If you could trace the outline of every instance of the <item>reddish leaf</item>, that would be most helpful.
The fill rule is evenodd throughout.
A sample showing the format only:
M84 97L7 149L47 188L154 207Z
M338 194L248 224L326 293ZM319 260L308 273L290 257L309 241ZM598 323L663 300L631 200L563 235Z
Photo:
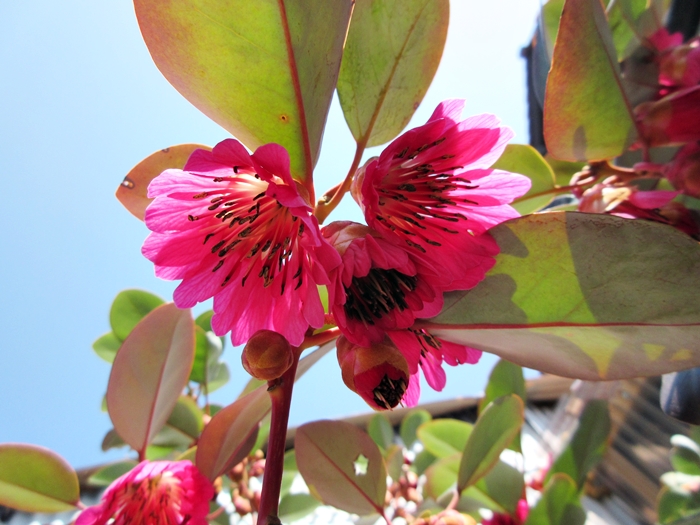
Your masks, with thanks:
M139 451L143 451L166 422L187 382L194 357L195 346L194 333L194 322L189 310L179 310L172 302L157 308L147 315L133 330L123 343L115 359L108 384L107 399L108 410L116 431L130 446Z
M277 142L290 152L292 174L299 178L309 177L317 158L333 91L335 87L353 2L349 0L210 0L205 2L190 0L134 0L135 10L144 39L157 66L169 82L195 106L252 149L266 143Z
M116 197L127 210L140 220L144 220L145 209L151 201L147 196L147 189L149 184L154 178L167 169L182 169L192 152L197 149L212 150L207 146L192 144L182 144L163 149L152 154L137 164L125 177L116 192Z
M620 155L636 139L636 131L630 107L621 84L619 66L610 30L600 0L567 0L562 14L546 89L544 113L544 133L547 147L551 154L562 160L576 161L608 159Z
M267 383L263 383L253 390L241 397L232 404L218 411L204 429L198 443L196 464L202 473L210 479L214 480L228 469L238 463L252 450L260 421L270 412L271 406L270 398L267 392ZM298 380L307 370L333 347L333 343L328 343L301 360L297 369L296 379Z
M296 432L295 447L298 468L311 492L325 503L348 512L364 515L375 512L382 513L386 490L386 470L379 448L365 432L348 423L336 421L318 421L300 426ZM362 467L363 463L366 467L366 472Z

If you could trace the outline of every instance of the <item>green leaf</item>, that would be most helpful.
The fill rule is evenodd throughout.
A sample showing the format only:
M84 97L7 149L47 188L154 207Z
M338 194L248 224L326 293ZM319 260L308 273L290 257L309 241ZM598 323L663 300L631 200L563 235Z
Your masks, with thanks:
M278 515L281 522L286 523L291 523L300 519L312 513L321 503L309 494L300 493L298 494L287 494L280 500Z
M439 419L427 422L423 424L418 428L417 433L418 437L425 449L438 458L444 458L459 453L461 454L465 447L473 428L471 424L456 420L450 419Z
M115 336L113 332L110 332L100 337L93 343L92 348L99 357L111 364L114 360L115 356L121 345L121 341Z
M436 500L448 491L455 488L461 458L461 454L457 453L440 459L428 467L425 471L426 482L423 488L425 495Z
M675 435L670 439L673 446L671 453L671 463L675 471L681 472L685 474L694 475L700 475L700 446L689 437L682 435Z
M270 142L281 144L289 152L293 176L301 179L309 178L318 155L332 94L335 87L345 38L352 8L350 0L245 0L181 0L166 2L157 0L135 0L134 5L141 31L153 59L163 75L185 98L251 149Z
M572 178L574 174L582 170L587 164L583 162L570 162L556 159L546 154L545 159L555 174L556 185L560 187L569 186Z
M696 298L700 293L700 245L690 237L668 226L648 221L630 220L607 215L558 212L532 215L506 222L490 230L501 249L496 264L481 283L471 290L446 293L443 312L423 325L435 336L490 352L517 364L562 376L591 380L608 380L657 375L700 365L700 309Z
M690 493L681 493L670 489L669 487L663 486L657 499L657 510L659 523L664 524L673 524L696 525L700 520L700 493L696 492Z
M522 496L524 488L524 481L522 473L502 461L497 461L494 467L474 485L468 487L461 492L457 510L464 512L474 512L482 508L487 508L495 512L514 514L519 500ZM436 500L442 497L451 497L446 495L450 489L455 491L462 454L455 454L439 460L425 470L426 482L423 490L427 496Z
M212 150L208 146L193 144L182 144L163 149L152 154L140 162L127 174L117 190L116 197L125 208L137 218L143 221L146 208L152 200L147 197L147 187L153 179L167 169L183 169L190 155L197 149Z
M363 515L375 512L382 513L386 492L386 471L382 457L378 447L367 434L351 424L338 421L317 421L303 425L297 429L295 444L297 465L311 493L324 503L348 512Z
M228 382L230 377L227 365L220 360L223 350L222 340L210 331L206 331L198 324L195 328L196 343L195 350L195 357L189 379L202 385L203 389L206 393L210 393Z
M110 322L113 332L117 339L123 342L139 322L149 313L164 302L160 297L142 290L131 289L120 292L116 297L112 304L110 312Z
M465 446L460 465L458 481L458 488L460 492L480 479L498 462L501 453L519 433L524 420L524 404L522 399L513 393L499 398L490 403L480 415Z
M385 451L385 461L388 474L392 480L397 481L401 476L403 472L404 458L403 448L399 445L393 444Z
M491 168L522 174L530 179L532 184L528 193L516 200L512 206L523 215L540 210L549 204L555 197L554 193L540 195L555 188L555 176L549 165L538 151L531 146L518 144L508 144L501 156Z
M446 38L449 18L449 0L356 0L343 57L337 88L340 101L346 120L355 140L362 146L376 146L392 140L403 130L425 95L439 64Z
M126 444L124 441L117 433L114 429L110 429L105 435L102 442L101 448L104 452L113 448L117 448L125 446Z
M544 109L544 134L547 147L552 155L563 160L576 161L610 159L623 153L634 141L637 135L631 108L621 85L619 66L611 34L600 0L567 0L564 6L553 54L552 65L547 82Z
M522 473L517 469L502 461L498 461L490 471L472 487L468 487L462 494L464 496L471 494L476 490L506 512L512 515L516 512L518 501L521 499L525 489L525 484Z
M551 57L555 41L558 33L560 20L564 5L564 0L549 0L542 8L542 21L544 28L544 35L546 40L547 50L550 57Z
M54 513L75 510L79 502L80 493L77 475L67 462L55 453L43 447L25 444L0 444L0 504L18 510L31 513Z
M411 466L414 471L419 475L423 474L428 467L434 463L438 458L432 454L427 450L423 450L417 454Z
M611 425L607 402L602 400L593 400L588 402L579 420L579 425L571 441L566 448L555 461L546 476L545 483L559 473L564 473L575 482L579 490L582 490L588 473L603 458L606 448Z
M132 460L126 460L107 465L99 469L88 478L88 483L94 486L105 487L109 486L114 481L121 476L127 473L137 465L137 462Z
M181 395L167 421L167 425L176 429L188 437L192 440L198 439L204 426L203 421L203 413L195 401L190 397Z
M515 394L525 402L526 400L526 391L522 368L519 366L504 360L500 360L491 372L485 392L484 397L479 404L479 413L483 412L487 405L499 397L510 394ZM517 452L521 452L520 436L518 433L508 447Z
M247 456L255 445L259 424L270 412L271 402L267 390L267 383L263 383L251 391L240 397L233 403L218 411L206 426L199 438L196 463L200 471L212 481ZM328 343L302 359L299 363L296 374L296 381L324 355L334 347L334 343Z
M280 496L282 497L288 493L298 472L294 448L285 453L284 460L284 466L281 485Z
M647 0L616 0L608 5L607 14L612 36L618 59L621 61L629 57L632 53L641 43L639 37L638 19L644 12L647 4Z
M134 328L124 342L115 359L110 376L107 393L108 410L116 431L128 444L138 451L143 451L167 421L187 383L194 356L194 324L189 310L182 310L169 303L154 309Z
M526 400L526 390L522 367L505 360L499 360L493 369L491 373L485 390L485 394L479 404L479 413L482 413L488 404L500 397L510 394L516 394L524 403Z
M558 474L549 481L539 501L529 512L525 525L583 525L586 520L586 514L580 503L576 486L570 478L564 474Z
M405 447L410 449L417 438L417 430L420 425L431 420L432 417L428 411L423 409L413 409L402 420L400 428L400 435Z
M373 415L368 424L367 432L373 440L380 448L382 451L386 451L393 443L394 435L394 431L392 426L386 416L380 413L377 413Z

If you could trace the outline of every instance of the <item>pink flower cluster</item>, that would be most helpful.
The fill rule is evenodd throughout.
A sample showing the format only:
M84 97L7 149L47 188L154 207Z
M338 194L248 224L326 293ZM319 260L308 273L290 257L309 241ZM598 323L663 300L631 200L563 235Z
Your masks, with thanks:
M696 38L684 43L680 33L670 34L663 28L648 38L648 44L658 71L655 95L653 99L637 105L634 110L639 138L635 146L644 150L644 157L649 159L649 149L658 146L682 146L671 161L663 164L644 162L636 164L632 172L626 176L614 175L578 194L581 199L579 210L584 212L609 213L628 218L652 220L670 225L700 240L700 224L696 214L674 199L682 194L700 199L700 39ZM635 180L644 178L666 179L676 190L642 190Z
M212 485L190 461L144 461L113 482L104 493L100 504L86 509L78 517L74 525L104 525L108 523L115 525L142 524L175 525L208 525L206 517L209 512L209 501L214 497L214 489Z
M145 242L142 253L155 264L158 277L182 280L173 297L180 308L214 297L213 331L222 334L230 331L234 345L245 343L259 329L280 332L294 347L327 321L317 287L328 286L329 312L347 342L359 348L395 346L406 361L409 376L396 381L396 369L372 372L383 384L357 389L374 408L392 408L401 400L409 406L417 401L421 368L429 385L438 391L446 385L442 362L452 365L478 362L480 351L438 339L416 324L419 319L433 317L441 311L445 291L470 289L480 282L495 262L498 246L487 230L519 214L508 204L529 190L528 178L490 168L502 153L513 133L488 114L461 120L464 100L442 102L425 125L404 133L356 173L351 192L364 212L367 225L338 221L320 229L304 189L291 178L287 151L275 144L264 145L251 154L235 139L224 140L210 152L197 150L182 170L167 170L151 183L148 196L154 198L144 218L152 233ZM354 359L344 360L364 368ZM394 367L391 357L385 367Z

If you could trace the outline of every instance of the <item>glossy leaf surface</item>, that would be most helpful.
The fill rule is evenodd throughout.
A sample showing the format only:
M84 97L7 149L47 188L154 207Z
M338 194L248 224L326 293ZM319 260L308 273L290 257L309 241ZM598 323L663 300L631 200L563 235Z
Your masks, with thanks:
M98 470L88 478L88 482L92 485L96 486L105 487L109 486L111 483L124 474L128 472L137 465L137 462L132 460L126 460L106 465Z
M499 459L501 453L519 433L524 420L524 401L513 393L499 398L490 403L480 415L465 446L459 471L458 488L460 492L480 479L494 466Z
M525 525L583 525L586 520L586 514L579 501L577 488L573 481L564 474L557 474L547 484L541 498L534 508L530 509Z
M131 332L122 345L115 359L110 376L107 393L108 410L116 431L130 446L139 451L143 451L167 421L183 389L187 383L194 356L194 324L190 311L177 308L174 304L168 303L157 308L147 315Z
M296 432L295 445L298 468L311 492L326 504L331 505L347 512L363 515L382 511L386 490L386 470L379 448L367 434L350 424L337 421L317 421L300 426ZM366 463L366 472L359 469L357 465L358 461Z
M555 187L555 176L549 165L538 151L531 146L519 144L508 144L501 156L491 168L522 174L530 179L532 185L528 193L515 201L513 206L522 216L540 210L549 204L555 197L554 193L541 195Z
M351 0L176 0L134 0L135 10L144 39L157 66L169 82L189 101L251 149L270 142L281 144L290 153L292 174L301 179L309 176L317 158L331 97L336 84L343 46L352 7Z
M450 419L439 419L424 423L418 428L417 435L426 450L438 458L444 458L458 453L462 453L472 431L472 425L461 421Z
M400 427L400 436L406 448L410 448L417 438L417 430L419 426L426 422L430 421L432 417L428 411L423 409L413 409L402 420Z
M146 208L152 200L147 197L148 186L154 178L167 169L182 169L192 152L198 149L211 150L208 146L193 144L183 144L165 148L150 155L136 165L125 177L116 192L116 197L125 208L138 219L144 220Z
M229 468L238 463L251 452L256 440L259 423L271 409L271 404L266 385L262 385L252 392L240 398L217 413L207 425L199 440L196 459L196 463L201 472L211 480L215 479Z
M491 230L501 249L495 266L473 290L447 293L442 313L426 323L434 335L490 352L517 364L562 376L593 380L650 376L700 365L700 310L697 299L700 289L700 246L692 238L670 227L652 222L570 212L558 212L527 216L507 222Z
M110 364L113 362L117 352L121 345L121 341L113 332L109 332L100 337L93 343L92 348L98 356Z
M31 513L41 512L52 513L74 510L79 502L80 493L77 475L68 463L55 453L45 448L32 445L7 443L0 445L0 505Z
M286 523L291 523L301 519L315 510L321 503L310 495L301 493L295 494L288 494L281 498L279 506L279 517L281 522Z
M589 401L580 418L578 427L570 443L558 457L550 469L544 482L547 482L559 473L564 473L576 483L578 489L582 490L587 474L602 459L606 449L608 438L611 428L611 424L607 402L602 400Z
M233 403L218 411L204 429L199 440L196 459L196 463L201 472L211 480L215 479L229 467L234 465L244 458L253 448L256 442L257 432L260 423L271 410L271 403L267 388L267 383L264 383L239 398ZM321 347L299 361L296 377L297 380L316 362L334 346L332 342Z
M356 141L367 146L379 145L394 139L407 124L423 98L438 67L446 38L449 18L449 2L445 0L356 0L341 67L337 90L346 121Z
M510 394L515 394L526 402L526 390L522 367L505 360L499 360L492 370L486 387L484 396L479 405L479 412L481 413L489 403L502 396Z
M110 309L110 324L114 334L120 341L124 341L136 325L151 311L164 303L163 299L147 291L134 289L121 291L115 298Z
M380 448L380 449L385 451L392 445L394 436L393 428L387 418L381 412L373 415L368 424L367 432L373 440Z
M508 513L514 513L519 500L522 496L524 485L523 476L518 470L502 461L497 461L492 469L474 485L468 487L461 492L457 509L463 512L474 512L481 508L487 508L495 512ZM448 491L454 491L458 476L460 463L462 458L462 454L456 454L438 460L425 471L426 481L424 489L426 494L435 500L453 497Z
M575 161L608 159L619 155L633 143L636 137L636 130L630 107L621 85L619 65L609 26L600 0L567 0L562 13L546 89L544 112L544 134L547 147L552 155L563 160Z

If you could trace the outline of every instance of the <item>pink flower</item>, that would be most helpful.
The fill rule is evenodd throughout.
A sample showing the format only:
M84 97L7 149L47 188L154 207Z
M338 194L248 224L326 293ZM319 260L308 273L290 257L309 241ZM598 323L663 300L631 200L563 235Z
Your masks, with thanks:
M462 364L474 364L478 362L482 354L480 350L442 340L434 336L427 330L416 327L412 327L405 330L388 332L388 336L405 357L409 367L410 379L407 395L417 400L420 394L419 377L419 371L422 370L426 380L430 387L437 391L441 391L446 385L446 375L442 367L443 361L452 367Z
M358 394L375 410L391 410L401 402L409 406L414 406L417 402L417 397L406 399L405 395L409 384L409 375L408 366L403 355L388 339L367 347L356 345L347 340L344 336L340 336L337 341L337 357L341 370L343 380L347 387Z
M408 252L390 243L366 226L348 221L332 223L323 229L323 236L339 251L343 263L331 272L332 283L329 289L330 311L343 334L353 343L367 347L384 340L387 331L407 328L413 325L417 317L432 317L441 311L443 301L442 294L431 281L433 277L420 262L415 260Z
M640 135L639 143L648 147L667 145L677 145L700 140L700 86L695 86L676 91L669 95L657 101L645 102L634 108L635 117Z
M513 516L507 514L495 513L492 518L481 521L482 525L522 525L526 520L529 513L529 507L527 502L524 498L518 501L515 515Z
M665 28L661 28L648 38L649 43L658 51L664 51L682 44L683 42L683 34L678 32L672 34Z
M659 82L662 86L675 87L688 87L697 85L700 81L700 42L697 38L685 44L677 46L661 56L659 60Z
M513 133L507 128L500 126L497 118L491 115L480 115L460 120L464 100L450 100L440 103L426 124L405 133L396 139L375 159L359 170L354 181L353 194L363 210L368 225L379 232L384 238L408 251L432 270L444 289L468 289L474 287L495 263L494 257L500 250L492 237L484 234L489 228L520 214L507 204L527 192L531 184L527 177L489 168L500 156Z
M174 294L174 301L180 308L188 308L209 298L214 297L212 328L220 335L230 331L234 345L244 344L257 330L268 329L284 335L292 345L300 345L309 326L316 328L323 326L324 312L316 285L329 283L326 270L339 264L339 256L321 237L318 224L300 186L290 177L288 153L278 144L261 145L252 155L236 140L226 139L211 151L195 150L183 170L167 170L153 180L148 188L148 196L155 199L146 210L145 223L152 232L145 242L141 252L156 265L156 275L165 279L183 279Z
M672 161L666 165L664 172L666 176L676 189L687 195L700 199L700 142L693 142L687 144L682 148L678 152Z
M83 511L76 520L76 525L104 525L109 522L115 525L142 524L175 525L208 525L206 517L209 511L209 502L214 494L213 486L197 469L190 461L158 461L152 462L144 461L113 482L103 494L101 503Z

